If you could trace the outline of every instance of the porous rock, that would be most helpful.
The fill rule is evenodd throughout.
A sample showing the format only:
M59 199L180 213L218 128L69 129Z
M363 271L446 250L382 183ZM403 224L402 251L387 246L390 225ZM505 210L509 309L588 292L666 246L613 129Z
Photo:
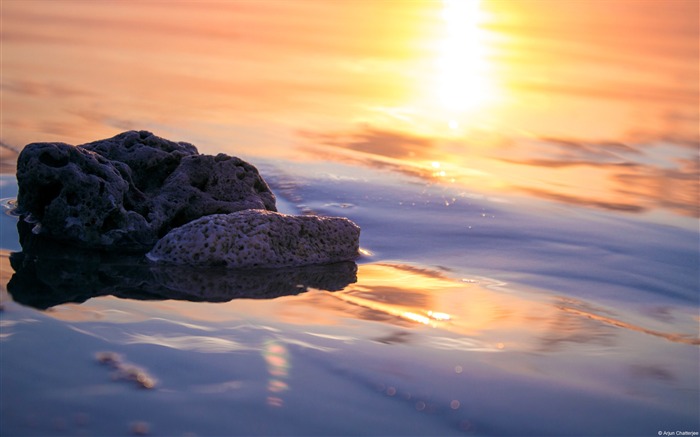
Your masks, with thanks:
M228 213L250 209L261 209L276 211L276 199L255 167L240 159L222 154L216 156L200 155L184 157L178 166L164 182L160 190L152 199L152 208L148 219L161 230L168 230L203 216Z
M153 244L156 236L144 217L124 203L129 197L130 185L113 163L99 154L63 143L34 143L25 147L18 157L17 177L19 186L18 207L23 222L30 224L31 233L50 238L74 242L88 246L103 247ZM19 226L21 233L27 226Z
M161 263L188 265L223 265L236 268L271 267L280 267L330 263L353 260L358 257L360 228L350 220L338 217L294 216L261 210L246 210L229 214L219 214L203 217L173 230L163 237L147 255L150 260Z
M275 197L255 167L237 158L221 154L216 156L200 155L195 146L188 143L169 141L146 131L128 131L111 138L77 146L60 143L31 143L19 154L17 166L18 192L18 210L25 225L18 228L32 230L19 237L25 241L37 237L63 241L79 246L103 250L149 251L160 237L175 227L209 214L226 213L252 208L275 210Z

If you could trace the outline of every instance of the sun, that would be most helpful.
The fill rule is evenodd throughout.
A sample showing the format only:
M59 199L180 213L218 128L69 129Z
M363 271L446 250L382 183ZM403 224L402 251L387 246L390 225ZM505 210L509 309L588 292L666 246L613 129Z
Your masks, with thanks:
M442 18L444 22L444 36L438 44L438 55L436 61L436 84L435 89L440 106L449 111L459 112L475 108L481 105L492 96L492 87L489 74L489 66L486 54L485 30L481 27L484 18L480 0L443 0Z

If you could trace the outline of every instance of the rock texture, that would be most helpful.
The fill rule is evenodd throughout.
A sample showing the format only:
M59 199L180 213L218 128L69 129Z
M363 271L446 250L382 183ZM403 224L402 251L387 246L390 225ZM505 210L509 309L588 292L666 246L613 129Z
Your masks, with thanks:
M150 260L161 263L188 265L223 265L236 268L267 267L279 267L329 263L352 260L358 257L360 229L351 220L336 217L294 216L260 210L246 210L229 214L220 214L203 217L173 230L163 237L147 255Z
M195 146L188 143L169 141L146 131L129 131L108 139L77 146L60 143L35 143L27 145L18 157L17 174L19 188L18 209L24 224L20 229L30 229L30 235L20 235L25 242L35 236L67 242L82 247L106 250L145 252L152 248L158 239L174 228L201 217L213 214L229 213L254 208L275 211L275 198L255 167L237 158L221 154L216 156L200 155Z
M81 265L86 266L101 257L89 251L117 254L148 252L148 258L161 264L247 268L273 268L335 263L354 260L358 255L360 229L348 219L310 216L292 216L276 213L275 197L255 167L238 158L225 155L201 155L192 144L166 140L146 131L129 131L111 138L76 146L60 143L35 143L27 145L19 155L17 163L19 230L23 252L43 262L29 265L52 265L46 260L65 259L69 246L78 251L88 251L88 255L81 255ZM246 280L237 277L234 283L243 284ZM232 285L229 294L238 293Z

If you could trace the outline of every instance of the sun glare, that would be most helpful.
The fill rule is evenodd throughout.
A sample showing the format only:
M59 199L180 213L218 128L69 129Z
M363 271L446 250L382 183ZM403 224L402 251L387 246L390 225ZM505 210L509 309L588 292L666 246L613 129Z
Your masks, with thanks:
M445 34L439 45L438 50L436 86L437 97L442 107L450 111L462 111L475 108L485 102L491 95L491 88L485 50L484 31L480 26L484 15L481 9L480 0L443 0L442 18L445 26Z

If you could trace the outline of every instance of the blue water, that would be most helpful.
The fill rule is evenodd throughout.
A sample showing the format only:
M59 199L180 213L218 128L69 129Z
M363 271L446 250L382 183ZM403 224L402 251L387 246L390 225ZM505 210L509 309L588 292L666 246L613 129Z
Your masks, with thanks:
M0 430L3 435L475 435L653 435L665 431L699 431L698 232L693 226L665 225L645 217L598 211L513 196L494 197L447 184L434 184L391 172L332 163L313 164L263 160L257 164L277 195L282 212L347 216L360 224L363 255L358 261L357 281L335 292L309 287L303 293L270 299L234 299L227 302L196 302L164 297L148 300L110 296L105 290L75 290L92 298L81 304L67 302L43 311L18 304L3 290L0 317ZM19 250L14 217L2 214L2 284L12 276L8 255ZM183 293L198 287L164 271L161 283L179 283ZM3 198L17 195L12 177L2 177ZM118 354L118 366L99 362L105 352ZM143 388L142 380L154 381L153 387ZM123 273L113 281L133 280Z

